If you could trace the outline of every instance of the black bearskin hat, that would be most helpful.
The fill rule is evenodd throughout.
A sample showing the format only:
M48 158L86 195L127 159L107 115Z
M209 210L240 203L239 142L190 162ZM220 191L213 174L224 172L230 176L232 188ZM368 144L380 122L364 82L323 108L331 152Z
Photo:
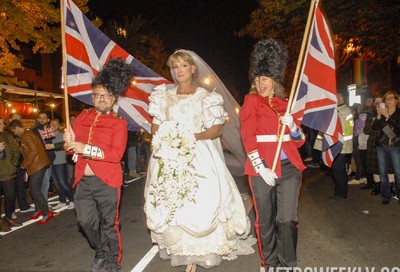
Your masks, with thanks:
M272 39L262 40L257 43L250 57L250 67L249 74L251 82L255 78L259 76L266 76L272 78L276 82L282 84L284 77L286 65L287 57L287 51L285 46L277 41Z
M100 85L104 86L107 90L115 96L124 93L128 88L135 73L132 65L128 64L123 60L119 58L110 58L109 62L103 66L103 68L99 72L92 82L92 87Z

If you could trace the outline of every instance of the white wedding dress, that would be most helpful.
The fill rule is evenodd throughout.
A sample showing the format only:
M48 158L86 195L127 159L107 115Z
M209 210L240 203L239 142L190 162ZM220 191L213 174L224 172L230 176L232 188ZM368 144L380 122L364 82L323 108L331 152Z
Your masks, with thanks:
M252 246L257 241L251 236L247 237L250 230L250 222L247 216L242 199L234 180L227 168L224 160L220 140L219 138L212 140L199 140L195 142L195 154L194 163L199 176L198 182L199 186L195 198L195 202L188 202L181 208L177 210L173 220L166 224L165 218L169 210L153 206L151 201L154 188L153 183L158 183L159 160L151 156L149 164L145 190L145 204L144 208L147 219L147 225L151 232L152 241L158 245L160 250L160 257L164 259L171 259L171 266L185 265L194 263L207 268L218 265L222 259L234 259L239 255L250 254L254 252ZM223 99L217 92L209 92L200 86L193 95L180 95L176 93L176 88L165 90L160 89L153 91L150 97L149 113L154 117L153 122L159 126L165 121L175 121L185 125L197 133L217 124L223 124L226 119L226 113L223 107Z

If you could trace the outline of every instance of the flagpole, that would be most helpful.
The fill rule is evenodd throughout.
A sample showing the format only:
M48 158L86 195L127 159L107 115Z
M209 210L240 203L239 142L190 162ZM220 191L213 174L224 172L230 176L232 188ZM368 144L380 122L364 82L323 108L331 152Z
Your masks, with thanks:
M300 70L302 66L304 58L307 43L310 32L312 19L313 19L315 9L318 4L318 0L312 0L309 11L307 22L305 29L305 34L304 32L302 43L298 60L294 76L290 94L288 99L288 103L286 113L289 113L292 103L295 91L298 84ZM274 173L278 160L283 140L283 138L286 126L282 124L281 131L279 137L278 144L275 155L272 168L271 169Z
M69 115L69 98L68 94L67 73L67 69L66 50L65 29L65 0L60 0L61 23L62 48L62 73L63 81L64 108L65 120L66 128L69 128L70 124Z

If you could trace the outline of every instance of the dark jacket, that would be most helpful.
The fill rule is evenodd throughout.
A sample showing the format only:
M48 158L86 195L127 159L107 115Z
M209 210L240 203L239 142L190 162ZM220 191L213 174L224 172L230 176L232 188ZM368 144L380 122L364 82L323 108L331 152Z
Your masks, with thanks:
M4 151L0 157L0 181L7 181L12 179L16 177L16 168L19 163L20 154L21 154L19 147L17 143L9 132L0 132L0 142L6 142L6 147Z
M50 161L47 155L43 142L33 131L29 130L25 130L21 137L21 151L24 157L24 159L21 165L22 168L27 170L29 176L46 167L50 165Z
M45 130L44 126L40 125L39 125L35 127L31 130L41 139L42 139L42 145L45 146L45 144L52 144L52 142L55 137L55 135L53 136L43 138L40 132ZM55 155L54 150L46 150L46 153L51 162L53 162L55 158Z
M373 122L372 127L373 130L379 131L379 136L377 137L376 146L391 147L400 147L400 110L398 107L395 112L386 119L383 115L380 120L376 118ZM394 132L396 136L395 137L391 139L385 134L383 130L386 126L392 131Z

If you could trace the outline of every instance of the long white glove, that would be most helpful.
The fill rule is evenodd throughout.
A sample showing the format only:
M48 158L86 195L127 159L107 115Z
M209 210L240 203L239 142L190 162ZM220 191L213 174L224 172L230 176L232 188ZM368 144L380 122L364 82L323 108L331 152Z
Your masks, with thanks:
M281 117L280 117L282 124L286 125L289 129L292 132L296 132L298 128L293 119L293 116L291 114L287 113L285 113L285 115Z
M275 178L277 178L277 175L270 168L266 168L262 162L262 161L259 156L259 154L257 150L248 153L248 156L256 173L260 174L260 175L267 184L267 185L271 186L275 186Z

